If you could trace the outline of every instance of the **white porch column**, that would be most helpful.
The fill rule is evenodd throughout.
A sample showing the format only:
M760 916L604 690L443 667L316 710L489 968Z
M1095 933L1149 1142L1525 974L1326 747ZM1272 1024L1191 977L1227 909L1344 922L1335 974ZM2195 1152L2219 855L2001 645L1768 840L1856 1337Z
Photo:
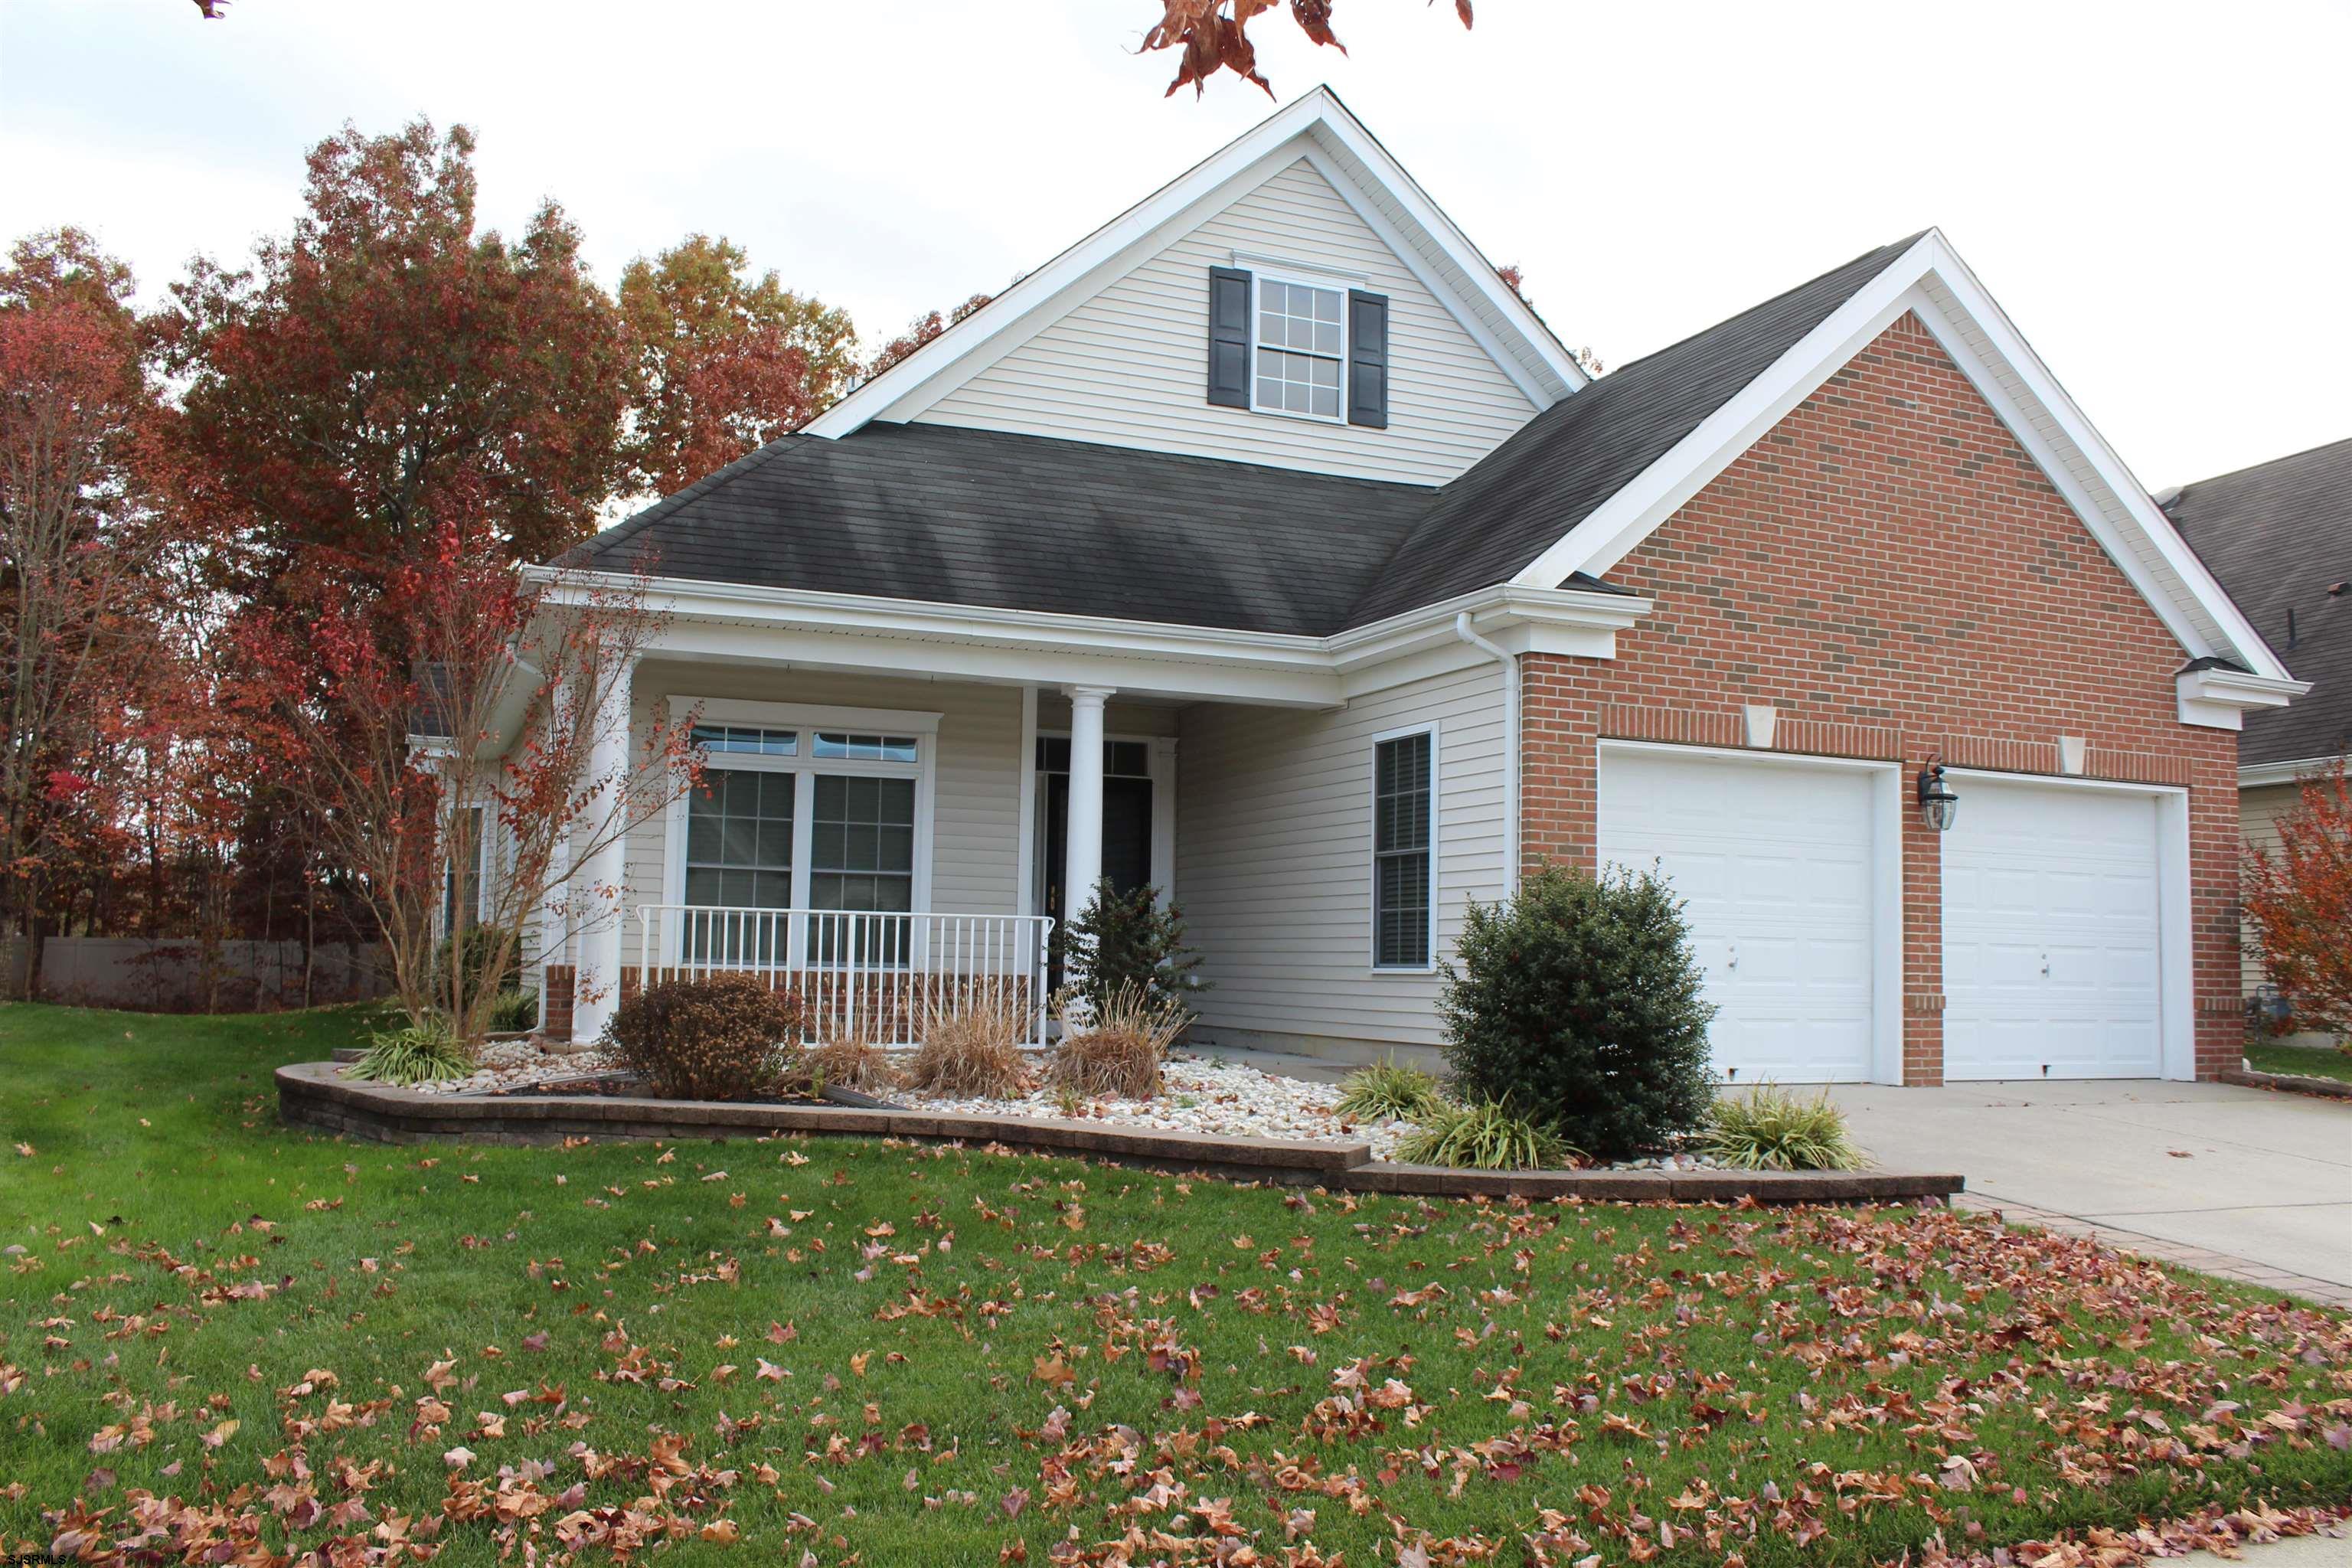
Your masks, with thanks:
M583 788L597 790L583 826L590 848L568 890L572 922L579 936L572 1038L576 1045L596 1041L617 1007L624 955L625 847L621 830L629 772L629 724L634 667L619 671L596 696L596 711L589 718L591 744Z
M571 857L571 839L568 826L557 834L550 844L545 885L536 917L536 951L531 962L539 969L540 1024L544 1028L552 994L546 970L563 963L568 934ZM572 696L568 682L558 680L550 691L551 726L561 730Z
M1065 689L1071 702L1069 789L1066 839L1066 879L1062 917L1066 925L1078 917L1092 900L1102 874L1105 704L1115 688L1073 685Z

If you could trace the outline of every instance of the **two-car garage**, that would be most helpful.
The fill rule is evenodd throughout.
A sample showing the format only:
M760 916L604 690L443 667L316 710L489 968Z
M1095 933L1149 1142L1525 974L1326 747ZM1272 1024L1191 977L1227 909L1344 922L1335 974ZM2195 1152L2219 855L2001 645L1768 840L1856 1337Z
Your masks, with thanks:
M1598 841L1601 861L1661 868L1683 896L1717 1017L1710 1032L1717 1068L1735 1082L1902 1081L1905 994L1904 957L1903 824L1913 807L1911 778L1891 764L1628 742L1603 742L1599 771ZM1962 800L1955 826L1940 837L1940 937L1945 1078L1951 1079L2165 1076L2168 1016L2162 953L2179 919L2168 907L2166 835L2177 823L2178 795L2080 781L1955 773Z

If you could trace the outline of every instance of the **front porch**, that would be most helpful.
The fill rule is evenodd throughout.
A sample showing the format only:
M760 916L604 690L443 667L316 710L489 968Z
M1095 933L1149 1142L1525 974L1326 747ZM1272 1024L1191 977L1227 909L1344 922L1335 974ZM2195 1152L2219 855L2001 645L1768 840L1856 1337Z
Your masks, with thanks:
M1067 909L1100 882L1127 892L1149 885L1182 906L1207 978L1196 1042L1375 1058L1434 1047L1436 967L1468 899L1499 895L1508 842L1502 783L1504 686L1496 666L1460 645L1418 678L1330 703L1184 688L1108 660L1102 679L1057 685L737 658L647 657L628 686L634 745L656 718L690 723L706 759L703 785L632 831L607 865L581 867L578 888L617 889L576 922L551 911L535 947L548 1035L584 1044L598 1038L620 999L650 979L729 971L752 973L801 1000L813 1037L853 1035L908 1047L928 1007L961 995L1005 996L1024 1013L1031 1044L1047 1039L1054 932ZM1400 733L1423 759L1421 839L1402 846L1415 870L1400 951L1375 950L1374 757Z

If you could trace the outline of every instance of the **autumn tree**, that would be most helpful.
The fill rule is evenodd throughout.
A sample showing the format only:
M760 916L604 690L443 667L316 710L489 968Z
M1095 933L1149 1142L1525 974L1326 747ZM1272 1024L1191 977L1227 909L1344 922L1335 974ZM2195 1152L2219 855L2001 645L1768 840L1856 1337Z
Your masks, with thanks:
M886 343L866 366L866 374L869 379L880 374L991 302L993 295L976 293L944 315L935 310L915 317L903 333Z
M2274 823L2279 843L2273 851L2250 846L2244 858L2242 900L2250 947L2304 1027L2336 1035L2340 1048L2352 1052L2352 786L2341 759L2329 771L2304 778L2295 805Z
M782 287L773 270L752 279L744 252L727 238L695 235L655 258L632 261L621 278L617 301L635 360L637 397L624 450L634 487L660 494L681 489L802 424L832 402L856 370L855 331L846 313Z
M179 469L181 502L237 545L221 558L228 578L254 588L294 571L312 546L367 574L421 559L450 518L491 527L510 560L546 560L585 535L624 473L620 446L633 370L617 311L580 263L580 235L553 203L543 204L517 241L478 230L473 134L460 126L442 135L422 120L394 136L368 137L349 126L310 152L304 213L288 235L261 241L247 266L235 271L199 258L163 318L171 369L185 381Z
M105 720L119 709L121 682L145 657L141 609L151 600L161 526L143 500L139 465L159 411L130 303L133 282L126 267L99 252L86 235L68 228L19 242L0 274L0 918L30 936L63 839L87 822ZM37 976L37 953L23 976L28 989Z
M1284 8L1283 0L1162 0L1163 16L1146 32L1141 47L1146 51L1174 49L1180 53L1179 70L1166 91L1169 97L1189 83L1202 94L1209 78L1220 70L1229 70L1273 96L1272 85L1257 70L1255 47L1246 29L1261 14ZM1348 52L1331 27L1336 0L1288 0L1286 10L1311 43ZM1473 25L1473 0L1454 0L1454 8L1465 30Z
M600 853L667 809L694 781L689 718L651 717L632 742L625 697L630 668L660 630L641 577L614 583L578 574L516 569L493 530L442 520L425 551L363 588L354 574L321 564L289 579L284 604L251 623L249 653L273 678L289 742L280 786L321 826L331 859L350 868L383 944L395 994L414 1023L444 1019L461 1040L480 1038L499 986L535 922L542 942L618 915L621 889L593 886L585 874ZM479 866L488 841L480 904L445 897L453 867Z

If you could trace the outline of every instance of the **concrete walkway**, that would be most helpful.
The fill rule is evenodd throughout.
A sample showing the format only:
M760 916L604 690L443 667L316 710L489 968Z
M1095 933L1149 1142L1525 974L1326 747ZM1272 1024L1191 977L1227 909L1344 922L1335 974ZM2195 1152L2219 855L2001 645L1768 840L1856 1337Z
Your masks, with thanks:
M2112 1080L1972 1084L1929 1089L1855 1084L1835 1089L1859 1140L1884 1165L1898 1169L1958 1171L1967 1178L1970 1205L2002 1209L2012 1220L2097 1236L2120 1248L2352 1308L2352 1104L2211 1083Z

